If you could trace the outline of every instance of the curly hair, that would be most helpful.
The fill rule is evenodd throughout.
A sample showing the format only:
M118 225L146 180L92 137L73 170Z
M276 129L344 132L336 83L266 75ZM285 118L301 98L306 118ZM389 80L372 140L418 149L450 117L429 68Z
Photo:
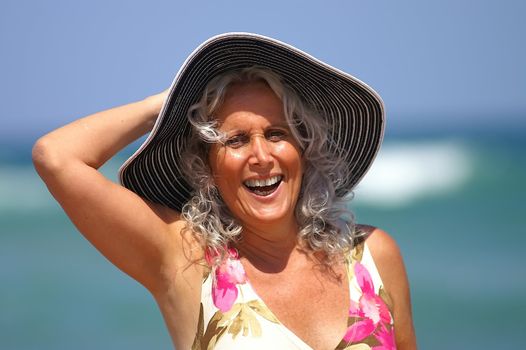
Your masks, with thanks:
M224 141L224 136L216 129L217 121L212 117L222 104L229 86L236 83L265 82L282 101L286 120L293 136L300 146L305 166L301 189L295 211L295 216L299 226L298 239L304 246L313 251L325 253L325 261L329 261L352 247L354 241L360 233L355 230L354 217L345 204L348 199L339 197L336 193L347 171L347 165L339 156L339 150L329 136L331 127L319 113L311 108L291 89L284 84L278 75L268 69L257 67L251 67L233 71L217 76L208 83L200 100L189 109L188 117L192 127L192 132L182 156L183 166L187 179L195 190L193 196L182 209L182 217L187 221L187 228L196 234L206 248L215 250L222 257L229 243L237 241L241 238L243 229L223 201L215 184L207 161L210 144Z

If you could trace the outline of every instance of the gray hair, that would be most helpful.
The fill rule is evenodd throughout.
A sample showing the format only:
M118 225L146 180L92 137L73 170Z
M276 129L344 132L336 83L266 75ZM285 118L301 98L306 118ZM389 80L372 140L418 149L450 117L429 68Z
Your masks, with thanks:
M316 252L325 252L326 262L351 248L357 236L353 214L344 206L347 199L336 196L336 192L346 174L347 164L339 156L340 152L329 136L330 125L315 111L306 105L293 90L284 85L275 73L263 68L251 67L225 73L214 78L208 83L200 100L189 109L188 117L192 127L192 132L182 156L183 166L187 179L195 190L194 195L182 209L182 217L187 221L187 228L195 233L206 248L214 250L224 256L227 244L240 240L243 229L223 201L214 183L208 163L208 154L211 143L222 142L224 136L216 129L217 123L212 117L221 105L229 86L235 83L265 82L282 101L286 120L293 136L300 145L305 166L300 194L295 209L295 214L299 227L298 239L309 249Z

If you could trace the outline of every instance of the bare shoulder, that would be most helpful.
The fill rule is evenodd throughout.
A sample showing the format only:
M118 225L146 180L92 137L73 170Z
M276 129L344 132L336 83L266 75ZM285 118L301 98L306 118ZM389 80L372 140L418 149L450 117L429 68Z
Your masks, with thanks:
M389 265L395 263L402 263L402 256L398 245L394 239L385 231L376 227L368 225L357 225L358 229L365 233L365 240L370 250L376 265L388 265L385 267L389 269ZM380 269L382 266L376 266Z
M385 231L377 227L366 225L359 225L358 228L365 233L365 241L370 251L381 278L387 291L391 294L395 293L401 289L408 289L407 278L402 256L400 249L396 241Z
M203 263L204 251L196 235L187 228L186 222L177 211L157 204L151 204L153 212L167 225L167 232L168 236L167 243L172 254L167 255L162 265L162 280L158 289L152 293L158 304L176 348L189 348L194 337L198 322L201 289L205 267Z
M409 283L401 251L395 240L385 231L376 227L367 225L358 225L358 229L365 232L366 243L370 251L383 283L385 288L392 298L393 304L393 314L396 332L395 330L397 349L416 349L416 338L413 323Z
M173 253L169 257L170 262L179 270L184 269L189 265L195 265L200 266L199 262L201 262L204 258L204 250L201 243L194 233L188 229L186 222L181 216L179 212L165 206L154 203L150 203L151 208L162 221L166 224L168 233L170 237L167 244L172 245L172 249Z

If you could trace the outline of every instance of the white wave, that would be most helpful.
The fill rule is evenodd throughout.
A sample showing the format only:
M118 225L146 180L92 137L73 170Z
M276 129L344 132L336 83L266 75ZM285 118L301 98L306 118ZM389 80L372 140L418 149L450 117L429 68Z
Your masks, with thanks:
M453 191L467 181L472 171L472 164L470 155L466 147L459 142L451 141L439 142L409 142L389 143L384 145L377 159L364 179L355 190L355 200L357 204L363 204L388 207L407 205L421 198ZM0 210L12 209L19 210L33 210L58 206L36 173L32 166L9 166L1 165L0 170ZM112 160L100 170L109 178L116 182L117 170L121 162L120 160Z
M473 166L469 151L462 143L455 141L420 141L416 142L401 142L385 144L380 152L378 157L368 173L355 190L355 202L376 206L391 207L408 205L421 198L452 192L461 187L469 178L472 173Z
M29 165L21 165L17 166L11 165L0 165L0 210L33 210L54 207L59 207L38 175L33 167ZM117 160L110 160L101 170L110 180L117 181L117 172L121 161Z

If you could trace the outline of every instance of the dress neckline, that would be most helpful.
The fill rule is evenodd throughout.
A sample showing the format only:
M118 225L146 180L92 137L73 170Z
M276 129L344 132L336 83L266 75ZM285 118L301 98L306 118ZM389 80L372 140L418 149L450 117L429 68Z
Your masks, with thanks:
M336 350L345 349L350 345L381 346L382 349L391 350L396 349L392 315L387 305L391 305L389 295L385 290L377 269L366 244L362 242L345 254L345 271L348 279L349 297L350 303L347 330L342 339L336 346ZM213 303L219 311L214 313L213 320L220 320L223 316L229 318L233 317L237 319L244 308L251 309L271 323L293 343L301 350L312 350L311 346L282 323L275 315L257 292L246 276L245 269L240 260L237 250L228 249L228 255L219 265L215 265L205 281L211 278L212 295ZM207 262L217 261L217 256L207 252Z
M244 302L252 300L258 300L261 304L273 317L277 321L277 325L281 332L283 333L297 345L303 349L308 350L312 350L313 348L299 336L284 324L280 320L270 308L260 295L258 293L248 278L246 277L246 283L236 285L242 291L241 296ZM351 257L346 255L345 258L345 268L344 266L345 274L348 282L348 297L351 301L351 282L354 276L351 276L351 268L350 264L352 263ZM344 338L343 334L335 348L335 350L342 348L342 345L348 345ZM351 317L347 316L347 328L352 321ZM246 272L242 263L243 272L246 276ZM237 259L241 264L241 259L237 255Z

